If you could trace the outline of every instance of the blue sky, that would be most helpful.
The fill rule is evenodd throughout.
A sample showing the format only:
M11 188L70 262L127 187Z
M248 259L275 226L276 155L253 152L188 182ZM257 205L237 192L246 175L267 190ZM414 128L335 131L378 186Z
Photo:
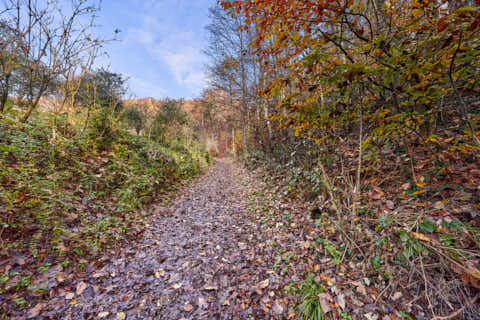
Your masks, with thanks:
M105 37L111 37L116 28L121 30L119 37L121 41L108 45L109 59L101 59L101 64L109 64L112 71L121 73L130 77L129 84L132 93L139 97L152 97L191 98L199 95L206 82L204 70L206 59L202 53L202 49L206 47L206 37L205 26L208 22L208 8L216 2L214 0L103 0L101 13L98 21L101 26L101 31Z

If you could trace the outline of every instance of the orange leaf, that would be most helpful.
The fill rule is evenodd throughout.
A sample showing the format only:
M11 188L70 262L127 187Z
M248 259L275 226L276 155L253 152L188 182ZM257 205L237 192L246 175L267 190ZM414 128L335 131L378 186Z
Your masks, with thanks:
M422 16L424 13L424 11L420 9L413 9L412 12L413 16L417 18L418 17Z
M431 239L424 235L424 234L413 232L413 234L415 237L416 238L423 241L430 242L431 242Z

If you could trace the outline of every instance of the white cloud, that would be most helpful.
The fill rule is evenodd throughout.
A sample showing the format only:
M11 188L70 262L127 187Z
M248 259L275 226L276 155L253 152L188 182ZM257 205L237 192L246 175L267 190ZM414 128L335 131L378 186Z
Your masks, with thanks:
M175 95L180 92L193 96L199 93L206 84L206 76L204 72L205 58L201 51L205 45L203 28L206 21L206 13L208 6L216 0L131 0L133 5L136 9L132 14L129 21L136 21L135 25L129 24L125 31L122 46L123 54L126 58L119 62L128 65L128 73L136 75L131 78L131 86L138 96L164 95L169 93ZM155 78L163 88L168 88L171 92L156 87ZM147 94L148 90L153 90L153 94ZM138 61L134 60L138 57Z
M172 27L158 22L158 20L151 16L146 16L143 20L143 25L139 28L133 28L128 30L127 41L132 41L144 46L146 51L157 61L166 65L173 76L175 81L179 85L184 86L191 90L198 91L198 88L204 86L206 81L205 73L203 71L204 61L204 57L201 51L202 44L201 39L197 39L193 33L189 31L175 30L175 32L171 32ZM156 37L157 34L162 36Z
M146 97L161 98L167 96L167 90L166 90L147 80L134 76L129 76L130 84L132 90L140 97Z
M160 58L164 60L173 74L177 82L186 86L195 88L201 86L205 83L205 75L201 70L203 63L201 56L201 51L197 48L185 47L175 52L169 53L165 53L161 51L159 53Z
M205 72L201 71L197 71L199 72L193 72L188 74L188 75L184 80L185 84L196 88L201 87L203 87L206 83L206 76Z

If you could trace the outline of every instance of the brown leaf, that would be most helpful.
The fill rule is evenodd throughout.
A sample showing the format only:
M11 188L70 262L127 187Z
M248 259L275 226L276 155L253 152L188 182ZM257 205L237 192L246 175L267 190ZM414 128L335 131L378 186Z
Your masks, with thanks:
M279 315L283 314L284 310L282 302L278 300L276 300L273 306L273 312L278 315Z
M189 312L193 310L195 308L190 304L188 304L184 306L184 311Z
M345 299L345 298L344 294L340 294L337 296L337 300L338 304L342 310L344 310L346 306Z
M366 289L364 285L359 281L356 281L352 283L357 289L357 291L363 295L367 295Z
M435 201L434 208L438 210L445 208L443 207L445 207L445 203L442 201L437 201L436 203Z
M207 285L202 289L208 291L218 290L218 287L214 285Z
M160 268L159 268L157 273L163 278L164 278L166 274L164 269Z
M387 200L386 203L388 209L393 210L395 206L394 202L390 200Z
M332 297L327 293L322 293L318 295L318 296L322 310L325 314L331 311L332 309L332 308L329 302L332 301Z
M76 293L77 295L81 295L87 287L87 284L86 283L82 281L83 282L78 283L76 289Z
M269 285L269 279L267 279L263 281L258 284L258 287L262 289L264 289L268 287Z
M399 300L402 296L403 298L403 294L401 292L397 292L392 296L392 300L395 301Z
M29 319L34 318L38 316L45 306L45 304L43 303L38 303L34 308L30 309L28 313L28 317Z
M203 297L199 297L198 300L198 304L199 308L204 309L208 306L206 301Z

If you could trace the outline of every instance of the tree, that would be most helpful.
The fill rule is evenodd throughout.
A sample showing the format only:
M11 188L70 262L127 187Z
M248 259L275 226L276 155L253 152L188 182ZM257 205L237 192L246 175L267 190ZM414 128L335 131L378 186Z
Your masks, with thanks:
M2 20L0 23L0 114L4 111L8 98L12 83L12 78L15 66L18 62L19 52L16 50L15 41L16 36L14 27L12 27L10 21L6 20ZM8 8L4 8L4 14L12 9L7 7Z
M128 79L121 74L112 72L104 68L101 68L93 72L84 76L81 80L76 97L75 103L88 109L85 125L87 128L89 120L92 120L91 115L94 115L93 123L91 123L93 132L101 138L110 133L114 125L122 117L123 101L128 91L127 84Z
M182 109L183 100L167 99L159 105L159 109L154 119L152 124L151 135L153 139L158 141L162 143L166 143L169 141L175 140L175 137L179 139L181 133L180 128L188 122L187 115Z
M130 107L124 111L123 116L127 123L130 127L135 129L136 134L139 135L145 125L145 120L141 112L134 108Z
M244 22L240 28L249 28L254 35L251 44L257 55L267 62L269 81L267 93L280 99L278 118L284 126L293 128L298 135L321 140L338 138L338 130L359 125L360 106L366 106L363 117L371 117L386 109L390 110L384 117L399 115L395 119L401 122L411 119L408 125L398 123L394 134L400 136L410 129L426 140L432 134L436 105L441 98L452 94L456 81L460 81L459 87L469 90L479 84L472 76L460 77L455 81L449 81L450 66L453 60L460 59L454 66L453 74L474 74L478 67L479 55L478 47L479 13L478 7L463 7L453 11L444 9L435 1L304 1L300 3L293 1L273 2L265 0L252 1L222 1L223 6L235 16L242 15ZM468 113L463 106L459 112L467 125L473 141L478 144L473 124L469 125ZM455 50L462 45L463 50Z
M252 76L253 65L255 61L248 48L248 44L250 40L250 35L242 26L242 18L238 16L231 16L218 5L210 8L210 23L207 27L209 38L209 47L204 51L210 58L210 64L208 68L209 77L214 88L219 89L230 94L231 98L230 104L233 108L233 101L238 99L241 111L242 145L246 149L248 116L250 99L249 92L255 80Z
M100 9L95 0L72 0L68 2L56 0L46 2L35 0L7 0L4 4L2 17L3 21L8 21L8 25L12 35L9 42L10 48L15 51L16 55L9 59L15 62L11 69L16 74L18 82L16 92L20 104L27 109L21 121L25 122L38 105L39 101L47 92L50 86L67 70L87 57L89 51L102 45L104 40L97 38L92 34L95 26L96 12ZM2 92L8 95L8 87ZM4 77L4 85L8 78Z

